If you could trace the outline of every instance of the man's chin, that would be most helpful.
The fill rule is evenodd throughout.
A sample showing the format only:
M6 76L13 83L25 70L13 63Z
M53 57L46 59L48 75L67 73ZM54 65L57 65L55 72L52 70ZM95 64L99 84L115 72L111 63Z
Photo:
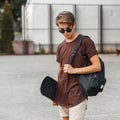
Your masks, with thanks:
M66 39L70 39L72 37L70 36L65 36Z

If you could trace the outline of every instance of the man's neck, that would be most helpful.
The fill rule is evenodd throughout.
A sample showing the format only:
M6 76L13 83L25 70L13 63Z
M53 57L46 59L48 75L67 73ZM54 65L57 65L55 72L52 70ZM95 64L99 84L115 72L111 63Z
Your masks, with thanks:
M71 42L75 40L77 38L78 34L76 31L71 37L70 39L66 39L66 42Z

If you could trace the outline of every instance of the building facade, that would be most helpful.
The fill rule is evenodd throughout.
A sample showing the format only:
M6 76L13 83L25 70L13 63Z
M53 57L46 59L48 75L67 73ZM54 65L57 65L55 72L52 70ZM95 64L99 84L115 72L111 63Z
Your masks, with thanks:
M41 47L45 49L46 53L47 52L55 53L57 45L64 39L62 35L60 35L55 24L55 19L58 13L62 11L68 10L74 13L76 18L77 26L77 31L82 34L90 36L91 38L95 43L98 50L98 51L103 52L113 52L120 47L120 22L119 24L120 18L120 1L118 0L110 0L112 1L106 0L81 0L83 1L76 0L72 1L68 0L44 0L46 1L40 0L28 0L26 5L24 9L23 10L23 25L23 36L26 39L34 41L34 44L38 47L34 50L39 51Z

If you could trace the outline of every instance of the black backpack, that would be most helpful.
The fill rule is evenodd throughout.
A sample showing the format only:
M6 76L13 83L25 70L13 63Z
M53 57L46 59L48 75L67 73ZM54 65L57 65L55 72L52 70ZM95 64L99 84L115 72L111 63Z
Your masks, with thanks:
M101 58L99 58L101 65L101 71L99 72L94 73L90 74L78 74L74 76L77 78L77 79L81 88L87 97L88 96L95 96L100 92L102 92L106 83L105 72L105 67L104 63ZM80 39L76 45L73 52L70 61L69 59L69 64L71 64L76 54L76 53L82 42L86 36L80 35ZM91 64L89 60L88 60L87 64L84 66L87 66Z
M101 58L99 58L101 65L101 71L99 72L94 73L90 74L76 75L75 75L78 81L80 86L85 94L88 96L96 96L98 93L103 91L106 81L105 74L105 68L104 63ZM90 65L90 61L89 64L86 65Z

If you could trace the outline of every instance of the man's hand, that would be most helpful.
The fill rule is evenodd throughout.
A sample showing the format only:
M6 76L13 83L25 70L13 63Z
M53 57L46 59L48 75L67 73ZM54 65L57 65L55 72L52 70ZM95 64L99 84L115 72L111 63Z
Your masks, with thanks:
M55 106L59 106L58 105L57 103L53 101L53 105Z
M63 70L65 72L63 73L74 74L74 68L69 64L64 64Z

